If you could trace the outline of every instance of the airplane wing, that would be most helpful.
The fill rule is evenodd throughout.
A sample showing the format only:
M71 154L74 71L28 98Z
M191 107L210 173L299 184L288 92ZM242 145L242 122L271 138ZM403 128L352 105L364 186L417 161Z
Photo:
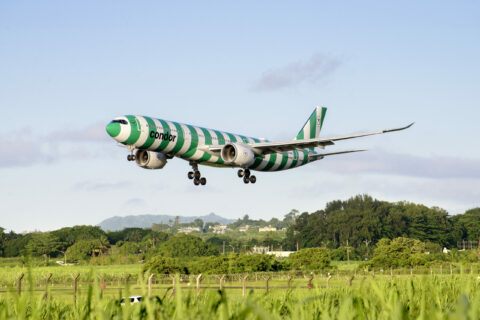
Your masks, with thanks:
M356 134L342 136L323 138L311 139L293 140L281 142L270 142L252 143L247 145L258 155L261 155L273 153L289 151L296 150L302 150L306 148L318 147L323 149L325 146L334 145L334 141L350 139L373 135L382 134L390 132L399 131L404 130L411 127L414 123L412 123L404 127L392 129L389 129L371 132Z

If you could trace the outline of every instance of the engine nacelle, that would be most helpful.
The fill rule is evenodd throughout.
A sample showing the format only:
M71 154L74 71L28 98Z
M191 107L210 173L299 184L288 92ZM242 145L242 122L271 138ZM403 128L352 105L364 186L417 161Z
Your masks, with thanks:
M161 169L165 166L167 162L167 158L164 154L152 151L142 150L141 149L136 152L135 156L135 160L138 165L143 168L148 169Z
M235 143L230 143L222 147L221 154L222 160L227 164L232 164L239 167L247 167L253 164L255 159L255 155L253 151L248 147L244 145Z

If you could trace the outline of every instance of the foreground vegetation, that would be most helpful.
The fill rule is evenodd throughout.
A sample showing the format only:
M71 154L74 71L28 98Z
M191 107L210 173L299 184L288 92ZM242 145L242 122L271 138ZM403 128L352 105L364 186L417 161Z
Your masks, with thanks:
M140 289L134 292L129 288L109 293L102 291L98 281L79 293L76 305L70 297L58 296L52 292L46 297L33 291L25 292L20 296L13 290L0 296L0 319L7 319L218 319L402 319L418 318L423 319L478 319L480 312L480 284L475 275L436 276L394 277L386 276L366 277L354 282L352 286L344 285L325 287L322 282L314 282L314 289L280 289L267 291L257 289L248 291L244 298L239 290L203 290L198 294L193 290L184 290L178 285L174 295L171 289L152 291L152 297L138 304L122 306L119 302L120 297L132 294L141 294L148 297L147 285L143 284Z

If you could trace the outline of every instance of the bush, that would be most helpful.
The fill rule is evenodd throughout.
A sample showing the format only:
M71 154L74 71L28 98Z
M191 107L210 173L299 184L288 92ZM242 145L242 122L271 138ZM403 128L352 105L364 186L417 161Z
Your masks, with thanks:
M366 265L377 267L400 267L424 265L430 260L428 255L426 253L426 248L424 243L416 239L412 239L401 237L399 237L392 240L383 238L377 243L377 247L374 251L374 255L371 261L367 262Z
M212 256L219 254L218 250L210 244L205 242L199 238L191 235L180 234L173 237L164 242L160 245L158 249L151 250L149 254L151 256L161 255L163 256L180 258L183 257L189 257Z
M176 274L174 273L189 274L188 269L184 265L180 264L179 260L175 258L158 256L151 259L144 264L143 269L144 272L148 271L159 274Z
M68 260L79 261L88 259L96 253L102 254L105 247L100 240L96 240L92 239L93 240L78 240L71 246L66 250L66 255Z
M330 267L331 260L329 250L325 248L317 247L311 248L302 249L290 255L289 259L293 269L315 270L322 269Z

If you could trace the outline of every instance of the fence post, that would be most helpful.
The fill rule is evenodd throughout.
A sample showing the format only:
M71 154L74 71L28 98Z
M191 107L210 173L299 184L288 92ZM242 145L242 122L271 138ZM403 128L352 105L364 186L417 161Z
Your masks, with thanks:
M314 277L313 271L311 274L307 285L308 289L312 289L314 286L312 282L312 281Z
M443 265L440 265L440 274L443 274Z
M103 293L106 288L106 283L105 283L103 275L101 275L103 274L99 275L99 284L101 292L102 297L103 295Z
M175 276L170 276L172 280L172 291L171 295L172 297L175 296L175 291L176 281Z
M223 274L220 279L220 283L219 288L221 290L223 290L223 282L226 275L224 274Z
M269 282L272 277L273 276L269 275L266 280L266 293L270 292L269 291Z
M291 283L292 277L290 274L287 279L287 284L289 290L291 287Z
M453 268L451 263L450 266L450 273L453 277Z
M375 268L373 268L372 271L372 277L375 278Z
M24 277L24 273L23 273L18 277L17 282L18 295L21 295L21 286L22 280Z
M52 273L49 273L46 278L45 285L45 290L44 299L47 299L48 295L48 287L50 280L53 275Z
M328 290L329 286L329 282L332 277L330 274L327 278L326 283L326 287Z
M126 279L126 284L125 282L126 287L128 287L130 278L131 278L131 274L127 274Z
M430 267L430 274L433 275L433 269L434 268Z
M152 279L154 275L155 274L150 274L149 278L148 279L148 296L150 297L152 294Z
M245 296L246 292L246 281L248 277L248 274L246 275L242 278L242 296Z
M202 276L202 274L199 274L196 278L196 286L197 296L199 295L200 291L200 284Z
M352 283L355 277L355 275L352 275L350 279L349 280L349 286L352 286Z
M78 283L78 279L80 275L80 273L78 273L74 276L72 275L74 281L73 296L73 302L75 306L76 304L77 288Z

